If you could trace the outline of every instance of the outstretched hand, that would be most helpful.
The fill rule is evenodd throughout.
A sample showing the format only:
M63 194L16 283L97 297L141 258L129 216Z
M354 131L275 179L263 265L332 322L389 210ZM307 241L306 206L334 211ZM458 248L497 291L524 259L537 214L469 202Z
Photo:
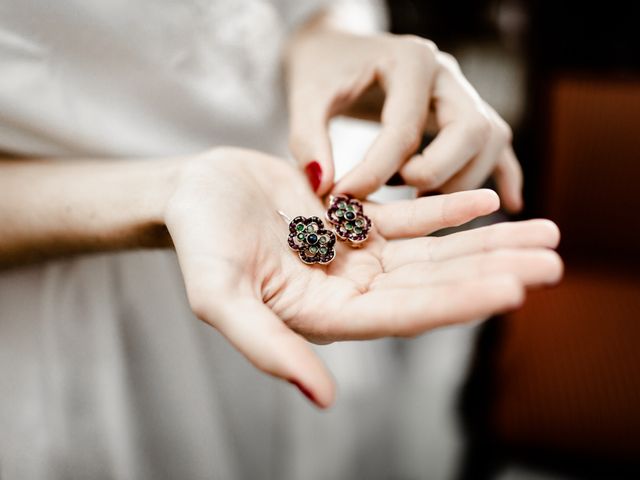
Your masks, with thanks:
M298 215L324 217L325 207L309 188L302 174L282 161L253 151L223 148L214 150L190 161L168 206L166 221L178 255L190 303L197 316L217 329L260 370L294 383L319 406L328 407L335 397L333 380L306 340L318 343L395 336L412 337L439 326L484 318L519 306L523 302L525 288L557 282L563 269L558 255L551 250L559 241L558 229L551 221L542 220L500 224L441 237L424 237L430 233L494 212L500 205L497 195L489 190L463 192L379 205L365 202L364 207L374 226L364 247L355 250L338 241L335 260L327 265L305 265L287 245L288 225L276 212L283 211L292 218Z

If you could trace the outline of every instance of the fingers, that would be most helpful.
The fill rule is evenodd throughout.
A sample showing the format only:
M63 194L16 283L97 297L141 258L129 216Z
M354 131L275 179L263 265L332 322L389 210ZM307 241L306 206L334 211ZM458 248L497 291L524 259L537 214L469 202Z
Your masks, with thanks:
M340 318L336 319L342 339L370 339L385 336L415 336L435 327L449 324L481 319L516 308L521 305L524 299L524 290L522 284L512 275L497 275L443 285L392 289L383 289L371 291L354 299L341 309Z
M470 279L502 274L514 275L524 286L531 287L555 284L561 279L563 269L562 262L556 252L546 249L518 249L512 250L502 249L486 253L475 254L439 262L417 262L405 265L381 276L371 289L386 288L403 288L415 287L419 285L449 283Z
M415 187L424 192L437 190L457 172L464 168L480 151L483 147L489 134L489 122L481 116L467 115L460 121L453 122L444 126L431 143L424 149L422 153L414 156L400 169L400 174L405 183Z
M429 106L431 85L434 72L434 47L426 42L415 41L410 44L410 48L404 48L398 52L396 60L380 68L380 74L386 94L386 98L382 113L382 130L370 148L362 162L338 182L334 188L333 193L346 193L362 199L379 188L395 173L409 156L419 147L424 130Z
M501 248L557 248L560 238L559 228L551 221L544 219L536 219L519 222L507 222L458 233L435 239L430 248L430 255L433 260L440 261L460 256L472 254L483 251L489 251Z
M543 219L516 222L505 222L462 232L455 233L442 237L419 238L388 243L383 255L386 272L402 266L417 261L440 261L472 254L506 248L556 248L560 239L560 233L557 226L553 222Z
M497 162L505 148L511 142L511 131L504 121L502 121L496 114L492 114L495 118L490 125L490 133L486 143L478 155L460 171L444 184L440 186L439 191L446 193L467 190L479 187L485 182L495 168Z
M519 212L523 206L522 194L523 176L521 167L511 146L508 146L503 152L494 172L495 179L497 188L504 205L507 210L514 213Z
M438 134L422 153L411 158L400 170L400 175L407 184L417 187L421 192L438 191L445 193L470 189L479 187L494 170L501 178L502 192L506 193L507 209L518 210L521 201L517 176L519 172L514 164L515 158L511 149L512 131L504 120L488 105L484 102L462 74L454 59L442 52L438 56L441 68L436 77L434 96L436 102L438 122L441 128Z
M330 105L322 100L323 95L299 95L291 98L290 109L290 130L289 143L290 149L300 166L306 174L312 189L319 195L324 195L332 188L334 177L334 166L330 139L328 131L328 119Z
M493 212L499 208L499 200L497 194L490 189L479 190L427 197L384 204L367 204L366 211L371 218L378 231L387 239L425 235L444 228L460 225L480 216L486 215Z
M198 317L217 328L254 366L267 373L295 384L307 397L319 407L326 408L332 404L335 394L334 384L325 367L304 339L289 329L270 309L260 302L253 299L243 299L235 300L228 297L221 310L213 310L208 299L198 300L190 298L193 310Z

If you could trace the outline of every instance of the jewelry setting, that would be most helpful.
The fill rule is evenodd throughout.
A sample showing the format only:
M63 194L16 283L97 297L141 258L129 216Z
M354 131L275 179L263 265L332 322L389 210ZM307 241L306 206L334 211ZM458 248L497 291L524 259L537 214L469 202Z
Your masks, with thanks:
M288 224L289 233L287 242L290 248L298 253L300 260L307 265L318 264L326 265L334 259L336 254L335 249L336 237L344 241L351 247L358 248L367 240L372 224L370 218L364 215L362 203L358 200L344 195L330 196L329 207L326 213L326 218L331 226L335 229L335 233L326 228L322 220L316 216L309 217L297 216L292 220L282 211L277 212Z
M289 229L288 244L291 249L298 252L299 257L302 262L306 264L329 264L335 257L335 251L336 235L331 231L326 229L323 222L320 218L315 216L309 217L298 216L291 220L282 212L277 212L289 222Z
M336 235L342 240L347 241L350 246L355 247L360 247L362 243L366 241L372 225L370 218L364 215L362 203L358 200L344 195L330 196L330 204L325 216L329 222L334 225Z

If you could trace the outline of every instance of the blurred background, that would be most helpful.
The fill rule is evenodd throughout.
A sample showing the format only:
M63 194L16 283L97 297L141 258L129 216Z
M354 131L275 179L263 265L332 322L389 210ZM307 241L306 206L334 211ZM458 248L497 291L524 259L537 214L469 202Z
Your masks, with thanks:
M523 309L504 318L494 318L481 326L461 327L435 332L413 342L396 344L396 354L416 373L403 378L396 401L403 405L404 445L395 445L401 461L389 470L388 478L531 479L598 478L640 478L640 227L640 198L637 193L640 169L640 53L635 2L567 2L507 0L472 1L400 0L387 2L391 32L416 34L434 40L440 49L454 54L473 86L513 127L515 148L525 173L525 218L543 216L557 221L563 234L560 251L566 263L566 279L556 288L532 293Z

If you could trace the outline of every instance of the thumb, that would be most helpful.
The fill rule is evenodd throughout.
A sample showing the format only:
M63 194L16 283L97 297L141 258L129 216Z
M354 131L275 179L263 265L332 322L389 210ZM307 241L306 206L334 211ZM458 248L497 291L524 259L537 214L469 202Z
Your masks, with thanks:
M254 366L271 375L286 380L295 385L313 402L320 408L327 408L333 403L335 392L333 380L320 359L313 351L307 341L291 330L266 306L261 302L251 298L226 301L222 311L217 312L215 317L210 316L210 312L197 311L198 315L203 314L202 318L216 327Z
M308 178L310 186L317 195L322 196L329 192L333 186L334 178L334 168L331 144L328 129L328 114L326 109L319 106L307 105L298 107L292 101L291 110L289 145L292 153Z

